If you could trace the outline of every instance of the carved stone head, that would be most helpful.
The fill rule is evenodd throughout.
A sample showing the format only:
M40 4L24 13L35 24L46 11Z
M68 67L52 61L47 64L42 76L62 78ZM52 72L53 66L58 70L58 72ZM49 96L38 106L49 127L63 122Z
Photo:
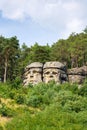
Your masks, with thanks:
M43 71L43 82L47 83L53 80L57 83L61 83L61 74L65 68L65 65L61 64L63 63L57 62L47 62L44 64Z
M26 80L25 81L26 83L24 84L28 85L29 83L34 85L38 83L42 82L42 70L43 64L38 62L33 62L35 63L32 63L25 68L27 69L25 69L27 73L26 76Z
M44 69L43 72L43 82L47 83L53 80L54 81L59 83L60 82L59 78L60 79L59 77L60 75L58 71L58 69L54 68L46 68L48 69Z

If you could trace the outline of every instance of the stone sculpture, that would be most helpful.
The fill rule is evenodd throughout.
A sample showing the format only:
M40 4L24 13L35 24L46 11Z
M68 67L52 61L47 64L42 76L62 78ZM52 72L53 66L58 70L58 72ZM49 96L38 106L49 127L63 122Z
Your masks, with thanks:
M47 83L53 80L57 83L62 83L66 81L67 79L66 70L66 66L63 64L59 62L55 62L57 61L53 62L46 62L43 67L43 82Z
M42 70L43 64L39 62L36 62L32 63L25 68L25 72L23 77L24 77L23 83L25 87L26 86L29 84L33 84L34 85L38 83L42 82Z
M43 65L42 63L38 62L36 62L32 63L25 68L25 71L23 77L23 85L26 86L29 84L30 84L34 85L39 83L42 82L48 83L53 80L58 84L64 83L66 82L75 83L82 84L86 78L87 76L87 66L83 66L83 67L68 69L67 71L66 65L65 65L61 63L56 61L51 61L53 62L47 62Z

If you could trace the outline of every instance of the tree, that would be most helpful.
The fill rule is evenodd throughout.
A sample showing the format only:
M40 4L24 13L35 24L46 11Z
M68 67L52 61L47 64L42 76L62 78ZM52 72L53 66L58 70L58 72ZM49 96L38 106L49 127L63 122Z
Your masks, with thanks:
M38 45L38 43L35 43L34 46L31 47L30 52L30 60L33 62L42 62L43 63L50 60L50 49L49 45L43 46Z
M2 59L1 62L2 60L1 65L3 66L1 66L3 69L3 77L2 75L3 79L4 84L5 83L7 79L7 76L11 74L8 74L9 70L8 72L9 68L11 69L14 68L16 59L18 58L18 53L19 45L18 41L19 42L17 39L17 37L12 37L10 38L3 38L3 39L0 43L0 48L2 48L2 50L0 54L1 57L2 55ZM0 39L2 39L1 37Z
M86 28L82 31L87 34L87 25Z

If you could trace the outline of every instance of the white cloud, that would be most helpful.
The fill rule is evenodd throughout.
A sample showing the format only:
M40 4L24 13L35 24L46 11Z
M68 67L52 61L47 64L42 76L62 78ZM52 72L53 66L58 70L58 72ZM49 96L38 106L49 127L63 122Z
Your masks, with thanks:
M69 21L68 25L67 23L67 27L69 30L73 30L74 32L75 29L78 30L80 26L81 27L83 23L84 22L78 19L73 19L75 20Z
M66 32L78 31L82 29L84 23L87 23L85 22L84 21L84 15L85 3L84 5L85 0L83 0L83 3L81 0L75 1L77 0L8 0L0 0L0 9L2 12L2 16L9 19L16 20L20 21L25 20L29 17L35 22L39 24L43 27L46 27L52 30L57 31L65 29L67 30ZM85 20L86 22L86 17Z

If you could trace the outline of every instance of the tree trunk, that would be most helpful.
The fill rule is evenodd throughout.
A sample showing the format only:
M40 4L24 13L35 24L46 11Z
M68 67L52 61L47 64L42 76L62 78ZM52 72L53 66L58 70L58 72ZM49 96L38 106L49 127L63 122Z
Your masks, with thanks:
M7 56L5 59L5 64L4 77L4 83L6 83L7 71L8 63Z

